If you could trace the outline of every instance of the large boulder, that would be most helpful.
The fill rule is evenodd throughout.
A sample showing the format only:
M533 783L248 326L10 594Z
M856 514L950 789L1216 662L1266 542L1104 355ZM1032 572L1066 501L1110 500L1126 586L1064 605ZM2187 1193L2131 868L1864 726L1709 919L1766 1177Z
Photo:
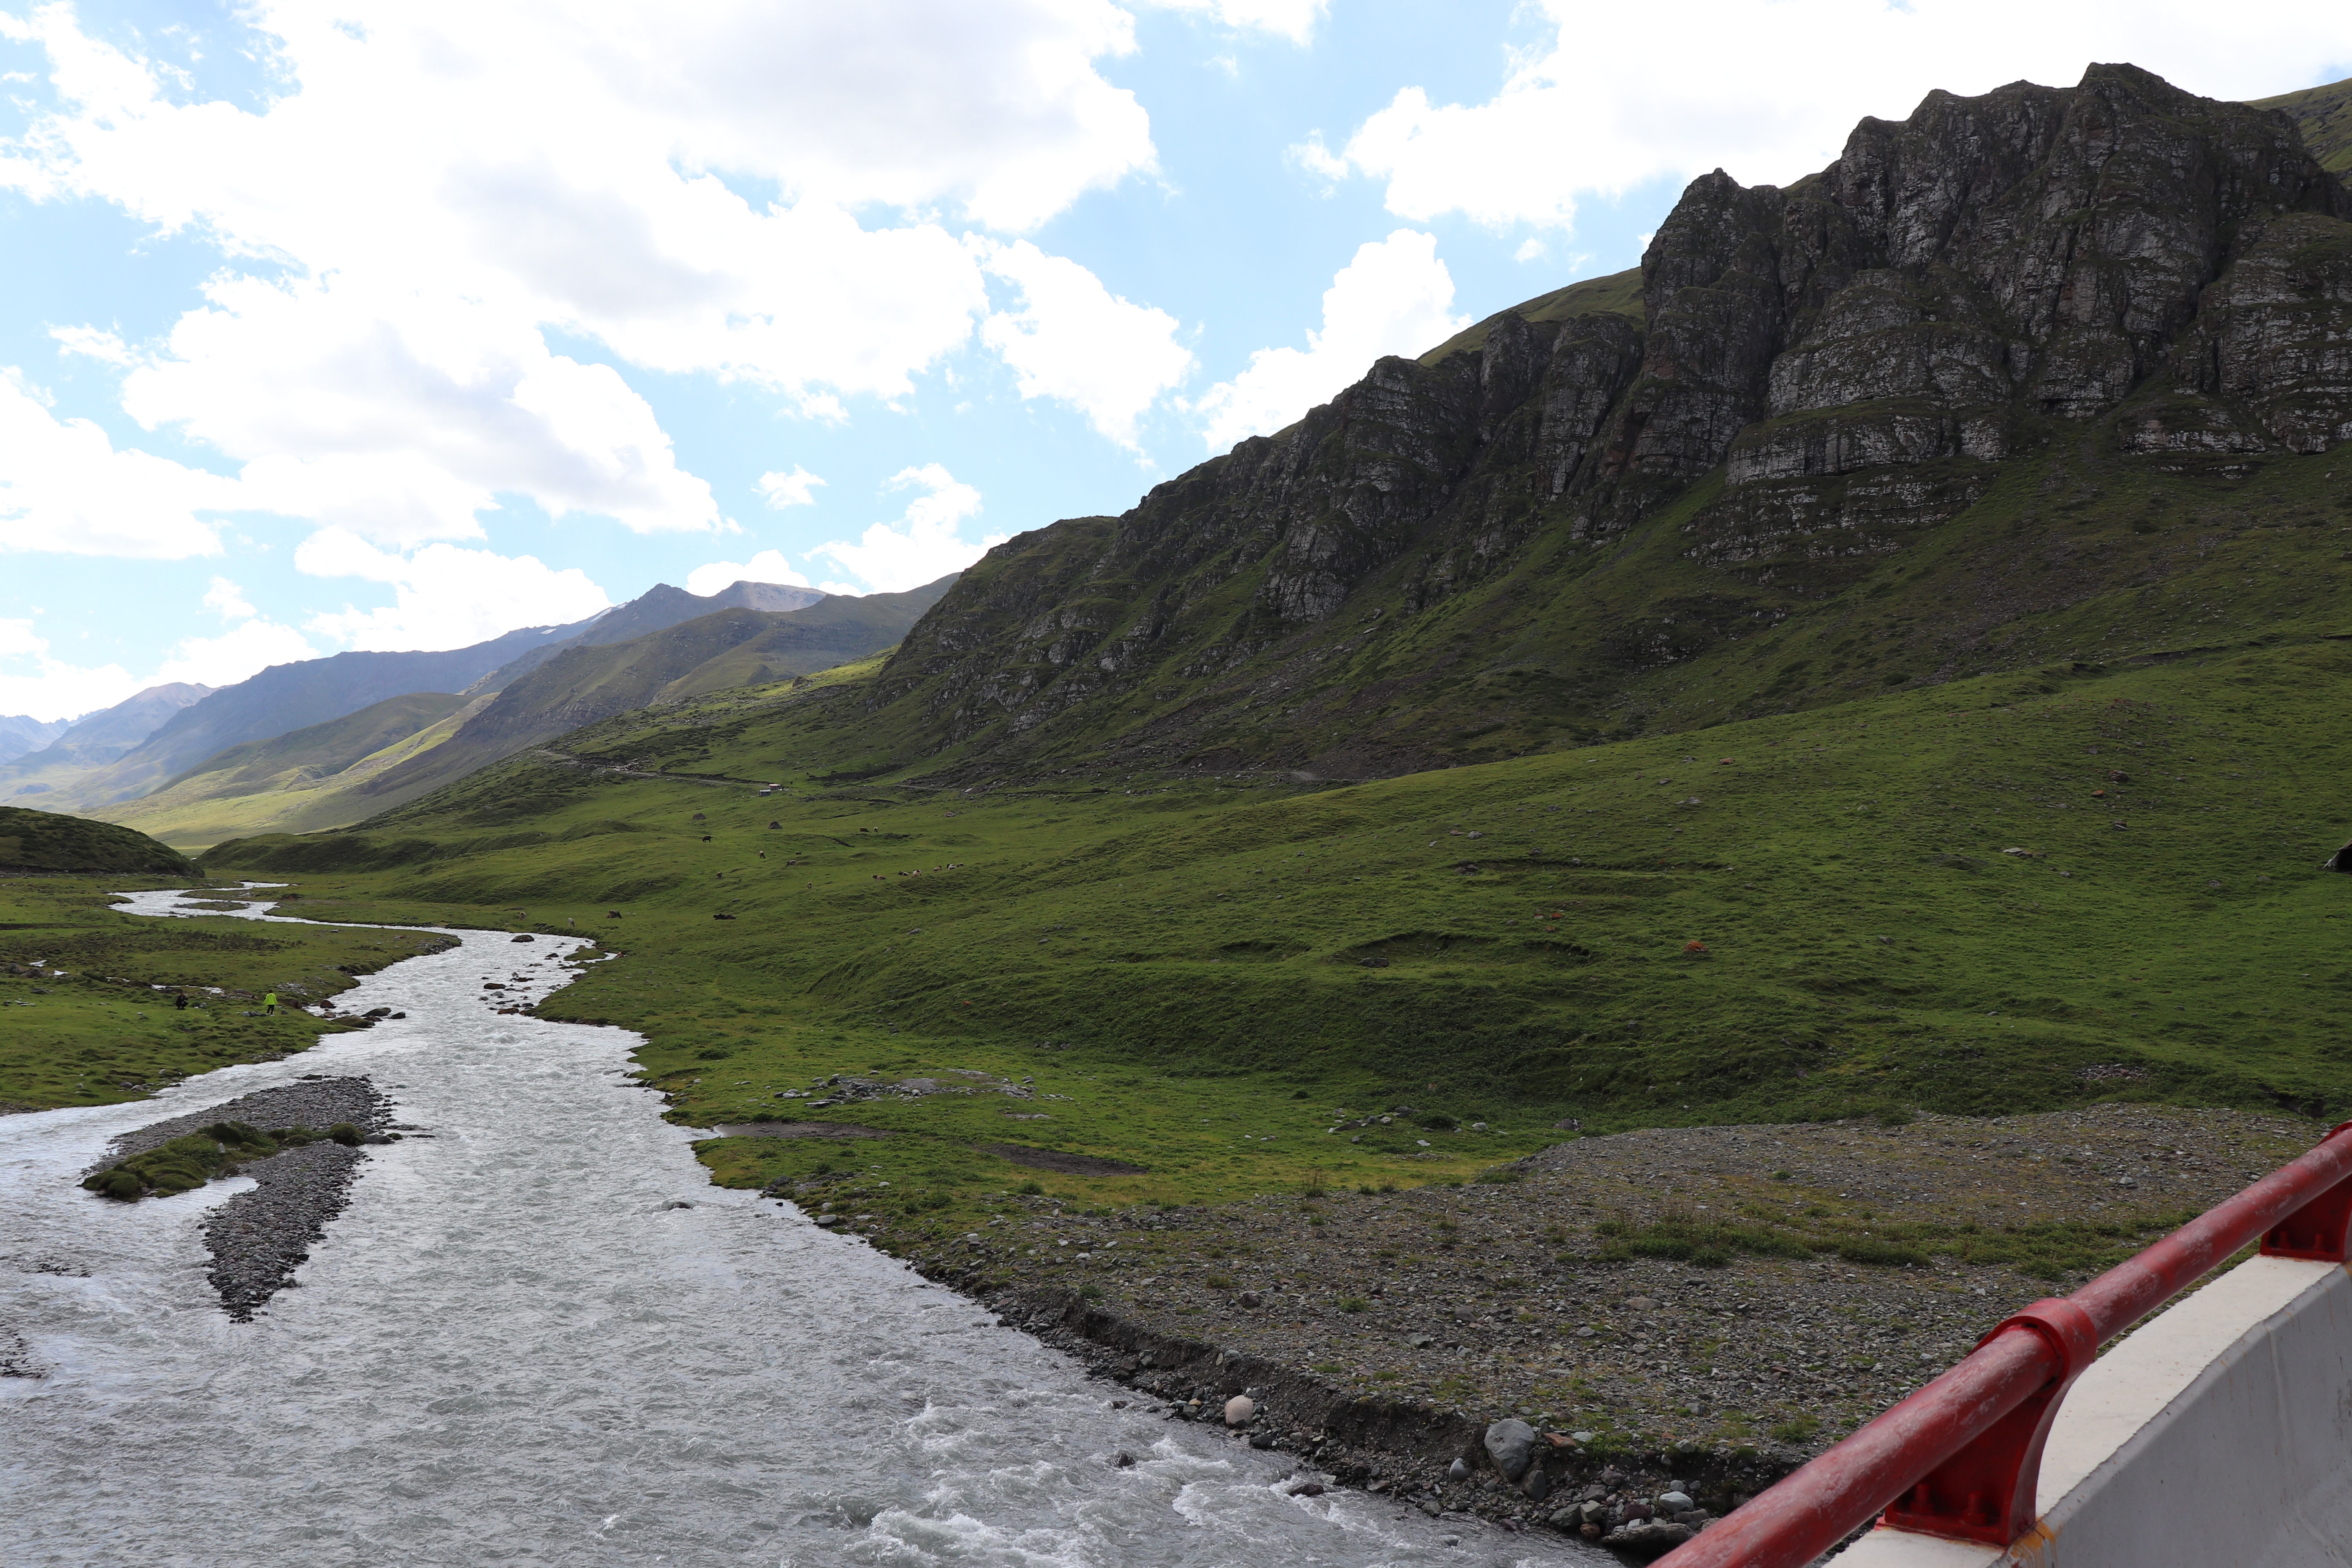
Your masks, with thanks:
M1527 1472L1532 1461L1538 1436L1536 1430L1524 1421L1507 1418L1491 1424L1484 1436L1484 1447L1508 1481L1517 1483Z

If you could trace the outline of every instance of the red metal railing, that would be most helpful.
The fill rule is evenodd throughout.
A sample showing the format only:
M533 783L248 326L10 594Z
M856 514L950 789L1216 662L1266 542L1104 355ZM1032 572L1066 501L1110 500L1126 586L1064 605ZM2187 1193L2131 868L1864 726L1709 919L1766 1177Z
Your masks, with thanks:
M2039 1301L1990 1331L1971 1355L1662 1560L1661 1568L1801 1568L1879 1514L1894 1528L2006 1546L2032 1526L2042 1448L2064 1392L2106 1342L2258 1237L2264 1255L2347 1262L2347 1228L2352 1228L2352 1121L2336 1127L2317 1147L2063 1299Z

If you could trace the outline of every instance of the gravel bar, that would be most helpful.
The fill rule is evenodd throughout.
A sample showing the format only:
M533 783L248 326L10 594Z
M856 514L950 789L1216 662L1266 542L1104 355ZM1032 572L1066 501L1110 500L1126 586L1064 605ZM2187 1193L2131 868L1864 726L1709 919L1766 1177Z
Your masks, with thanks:
M2030 1300L2074 1289L2083 1276L1959 1260L1939 1245L1909 1265L1874 1266L1838 1257L1736 1257L1714 1268L1654 1257L1604 1257L1611 1237L1677 1214L1790 1229L1834 1221L1856 1241L1921 1223L2008 1236L2051 1225L2127 1251L2141 1226L2209 1207L2316 1142L2316 1125L2275 1115L2113 1103L2063 1112L1996 1118L1647 1130L1559 1144L1498 1171L1497 1184L1261 1198L1212 1207L1090 1213L1045 1194L967 1236L941 1238L853 1214L847 1226L1136 1390L1171 1418L1221 1422L1225 1400L1245 1394L1258 1411L1235 1439L1297 1454L1328 1480L1380 1490L1422 1508L1595 1534L1562 1501L1631 1504L1672 1489L1726 1512L1967 1353L1979 1335ZM1504 1484L1481 1449L1491 1424L1516 1419L1542 1429L1548 1497Z
M243 1165L257 1185L226 1200L208 1215L202 1233L213 1260L207 1275L232 1320L246 1321L277 1291L292 1284L294 1272L309 1257L309 1247L324 1237L326 1224L344 1207L365 1153L362 1150L323 1141ZM305 1126L322 1131L339 1122L350 1122L366 1133L379 1133L390 1120L392 1103L364 1077L311 1079L247 1095L134 1130L116 1138L93 1173L221 1121L241 1121L258 1128Z
M217 1121L240 1121L257 1128L305 1126L322 1131L345 1121L365 1131L379 1131L390 1120L390 1101L376 1091L369 1079L354 1077L309 1077L299 1081L219 1102L205 1109L144 1125L118 1135L87 1173L96 1173Z
M249 1321L275 1292L292 1284L295 1270L309 1258L309 1246L324 1238L326 1223L344 1207L365 1152L328 1141L285 1152L245 1168L257 1183L253 1189L235 1195L207 1216L203 1236L214 1260L207 1276L233 1321Z

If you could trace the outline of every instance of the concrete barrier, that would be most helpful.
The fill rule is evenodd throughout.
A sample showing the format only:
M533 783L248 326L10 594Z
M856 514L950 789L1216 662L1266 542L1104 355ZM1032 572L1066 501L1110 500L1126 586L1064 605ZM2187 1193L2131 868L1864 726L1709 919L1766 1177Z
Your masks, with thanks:
M2244 1263L2133 1331L2082 1375L2059 1408L2040 1469L2034 1531L2005 1550L1878 1528L1833 1558L1837 1568L2352 1568L2352 1272L2335 1263L2263 1257Z

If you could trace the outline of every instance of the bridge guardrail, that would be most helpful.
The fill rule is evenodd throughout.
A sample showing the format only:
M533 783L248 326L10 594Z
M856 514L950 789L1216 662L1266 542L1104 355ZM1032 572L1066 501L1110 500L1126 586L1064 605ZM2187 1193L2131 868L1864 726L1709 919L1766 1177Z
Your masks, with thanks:
M2315 1148L2067 1296L2039 1300L1995 1327L1970 1355L1661 1560L1659 1568L1802 1568L1876 1517L1890 1528L2005 1547L2033 1527L2042 1449L2066 1391L2105 1344L2259 1237L2263 1255L2346 1263L2352 1224L2352 1121L2334 1128Z

